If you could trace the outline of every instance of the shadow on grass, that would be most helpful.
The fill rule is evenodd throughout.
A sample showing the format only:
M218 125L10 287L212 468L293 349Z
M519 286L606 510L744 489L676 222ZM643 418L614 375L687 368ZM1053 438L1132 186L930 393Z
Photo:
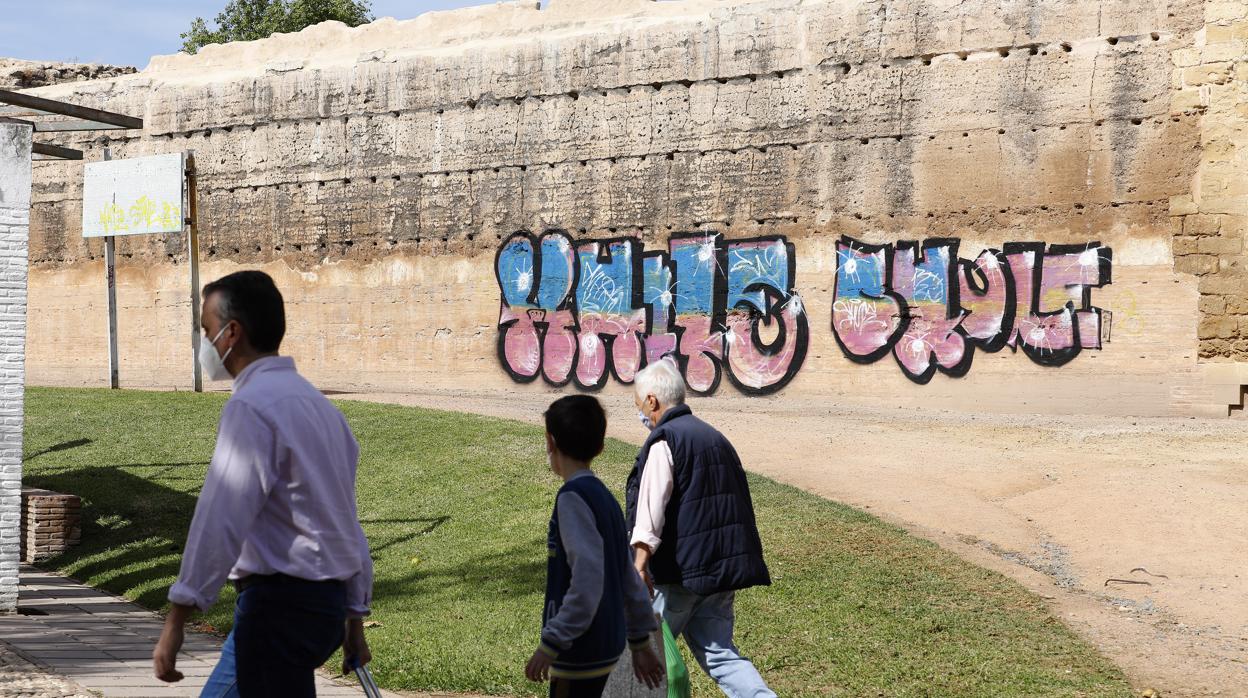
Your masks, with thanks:
M209 463L193 462L149 463L83 467L30 477L29 484L55 491L76 494L83 498L81 545L60 556L42 562L43 566L58 569L84 582L126 596L151 609L164 606L167 584L151 588L154 581L173 581L179 570L182 549L198 497L162 483L195 481L189 489L197 492L202 484L202 476L170 477L180 469ZM435 532L452 519L449 515L439 516L361 520L375 561L387 549ZM530 583L545 572L545 565L516 569L516 551L488 556L437 574L448 583L455 579L474 584L482 577L493 582L518 571L517 584ZM383 596L391 586L399 594L406 585L425 575L417 574L388 583L379 580L375 596ZM142 475L133 474L129 469L156 470Z
M91 471L125 469L133 469L156 468L172 469L181 467L202 466L208 466L210 461L189 461L187 462L155 463L141 463L113 464L93 466L72 465L54 466L46 466L44 470L55 471Z
M73 449L93 443L92 439L82 438L56 444L52 446L33 453L23 458L23 463L28 462L40 456L50 453Z
M82 543L65 554L42 562L43 566L56 568L84 582L127 596L148 607L158 608L164 605L163 591L149 589L152 581L176 576L180 562L170 556L180 556L183 539L170 540L170 532L175 531L184 536L193 514L197 497L124 470L132 467L175 468L203 463L170 463L81 468L30 477L30 484L55 491L79 495L82 499Z
M361 519L360 521L370 542L370 550L372 557L376 558L380 552L394 545L408 542L415 538L429 534L450 520L451 516L438 516L434 517L399 519ZM427 524L422 528L391 538L382 543L378 544L377 539L385 534L370 534L370 529L379 524L421 524Z
M138 565L144 569L150 569L155 560L173 554L180 554L180 547L174 544L166 544L150 539L139 541L133 541L123 547L110 548L107 553L89 556L91 561L73 565L74 573L77 577L105 580L117 585L119 579L116 575L122 571ZM67 555L52 561L60 563L69 560ZM173 573L177 572L176 566Z
M412 596L431 593L446 593L457 587L467 587L469 595L493 599L525 596L544 589L547 569L546 559L534 559L533 550L545 548L545 539L539 538L529 542L519 543L505 550L474 556L455 564L444 566L433 563L426 568L402 574L389 573L374 580L374 597L381 598L392 596ZM427 582L433 586L421 586Z

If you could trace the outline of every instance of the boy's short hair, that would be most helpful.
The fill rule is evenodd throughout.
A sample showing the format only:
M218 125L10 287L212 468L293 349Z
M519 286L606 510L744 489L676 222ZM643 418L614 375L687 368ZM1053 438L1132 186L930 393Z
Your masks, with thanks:
M587 395L569 395L561 398L552 403L544 414L546 431L553 437L556 447L564 454L577 460L587 462L599 455L603 448L607 421L605 411L595 397Z

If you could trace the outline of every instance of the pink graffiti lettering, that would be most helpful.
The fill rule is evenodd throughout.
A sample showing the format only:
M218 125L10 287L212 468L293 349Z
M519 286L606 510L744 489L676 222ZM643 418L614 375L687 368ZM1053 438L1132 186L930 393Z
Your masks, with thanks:
M555 230L539 237L520 232L503 242L496 259L496 276L501 293L498 351L503 368L519 383L540 377L554 386L573 381L582 389L601 389L611 375L621 383L631 383L640 368L667 355L675 356L692 391L703 394L715 393L725 373L736 388L748 394L774 393L793 379L805 359L809 329L804 307L793 287L796 260L791 245L779 236L727 242L714 232L672 236L667 251L644 251L639 240L626 238L575 243L565 234Z
M1058 367L1071 361L1084 349L1101 349L1103 310L1092 306L1091 290L1111 283L1112 250L1097 243L1046 246L1042 243L1009 243L1002 252L987 249L972 261L957 258L959 240L940 239L874 247L846 237L838 243L832 329L846 356L859 363L873 363L891 352L906 377L926 385L937 371L956 377L968 373L976 348L992 353L1006 347L1021 351L1038 364Z

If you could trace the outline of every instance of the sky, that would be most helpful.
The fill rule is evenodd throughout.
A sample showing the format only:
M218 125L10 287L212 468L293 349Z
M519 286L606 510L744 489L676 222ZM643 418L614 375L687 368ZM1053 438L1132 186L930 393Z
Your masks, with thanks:
M201 16L210 23L229 0L0 0L0 56L33 60L88 62L144 67L152 55L177 53L181 45L180 33L186 31L194 17ZM424 12L490 3L494 0L372 0L372 10L375 17L412 18Z

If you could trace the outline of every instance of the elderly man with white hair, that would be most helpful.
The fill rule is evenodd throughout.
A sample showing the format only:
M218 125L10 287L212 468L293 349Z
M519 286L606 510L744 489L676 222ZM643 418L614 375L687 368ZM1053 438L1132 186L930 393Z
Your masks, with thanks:
M674 361L667 357L640 370L635 379L635 400L642 423L652 432L641 449L626 485L627 518L637 571L655 595L655 608L676 635L683 634L697 661L726 695L735 698L775 698L752 663L738 653L733 640L735 591L770 583L745 472L734 448L724 435L693 415L686 403L685 381Z

